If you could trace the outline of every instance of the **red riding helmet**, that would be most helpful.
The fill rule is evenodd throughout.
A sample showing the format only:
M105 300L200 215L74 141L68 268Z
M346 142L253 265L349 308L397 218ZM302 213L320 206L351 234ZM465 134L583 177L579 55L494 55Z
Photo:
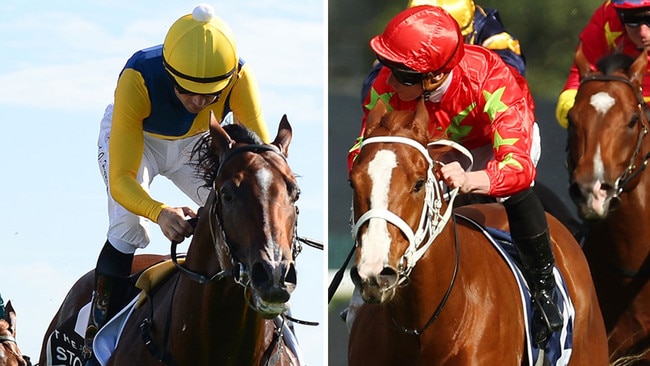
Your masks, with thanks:
M617 9L623 10L632 9L642 8L646 8L650 7L650 0L611 0L612 5Z
M379 58L400 64L420 73L431 73L436 74L447 73L453 69L463 57L464 53L463 39L457 23L451 15L439 7L424 5L406 9L394 17L387 25L383 33L373 38L370 42L370 46Z

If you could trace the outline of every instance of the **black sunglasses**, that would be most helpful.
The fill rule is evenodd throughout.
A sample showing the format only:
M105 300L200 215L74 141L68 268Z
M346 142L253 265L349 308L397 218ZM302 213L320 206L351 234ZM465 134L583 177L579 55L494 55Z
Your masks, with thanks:
M405 69L403 66L382 58L378 58L378 61L383 65L390 69L393 75L398 82L406 86L412 86L421 83L424 78L424 74L420 73L416 71Z

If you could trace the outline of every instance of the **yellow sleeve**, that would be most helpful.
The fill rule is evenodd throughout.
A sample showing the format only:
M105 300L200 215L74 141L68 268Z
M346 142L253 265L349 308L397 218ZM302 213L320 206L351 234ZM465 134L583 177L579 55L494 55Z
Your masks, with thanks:
M259 96L259 90L257 81L252 71L245 63L240 72L240 76L233 87L230 97L230 106L236 122L241 124L254 132L266 143L271 142L268 127L263 116Z
M558 122L563 128L567 128L568 124L568 117L567 119L568 112L573 106L575 101L575 97L577 93L577 89L568 89L563 91L560 95L558 99L558 103L556 109L556 118Z
M493 50L509 50L513 52L518 55L521 55L521 51L519 41L515 39L509 34L505 32L502 32L489 37L482 43L483 47Z
M111 130L109 141L109 181L110 193L117 202L131 212L137 215L146 217L155 222L165 205L160 202L153 200L136 179L139 168L141 164L144 148L144 140L143 121L150 113L151 107L146 86L140 73L132 69L125 69L119 79L115 93L115 97Z

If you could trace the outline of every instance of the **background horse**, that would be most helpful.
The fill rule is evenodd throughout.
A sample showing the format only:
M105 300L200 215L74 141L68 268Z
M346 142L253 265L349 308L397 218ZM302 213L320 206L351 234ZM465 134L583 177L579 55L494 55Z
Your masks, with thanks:
M297 278L294 260L299 251L296 243L298 184L286 160L292 135L290 124L285 115L279 125L278 133L272 144L265 145L251 132L239 125L230 125L223 128L211 115L210 134L195 149L199 170L212 190L201 212L184 263L175 262L179 270L147 295L147 300L142 306L135 308L126 323L108 365L174 365L300 365L300 357L291 346L291 338L284 323L291 293L296 286ZM176 257L176 243L172 243L172 259ZM91 299L88 291L84 300Z
M570 193L582 218L590 223L590 230L584 246L585 253L590 265L609 337L610 352L615 356L639 353L650 347L650 259L650 226L647 221L650 216L650 176L644 171L650 151L650 140L646 137L648 130L648 108L642 98L641 81L646 71L647 57L645 51L635 60L622 55L615 55L599 62L597 72L591 72L589 63L579 51L575 58L582 80L573 106L569 113L568 142L568 162L570 177ZM650 364L649 354L642 364Z
M525 365L528 361L525 348L525 322L517 283L507 265L483 234L464 220L446 221L447 204L440 199L428 208L427 197L439 182L431 176L431 164L423 146L429 141L427 132L429 120L425 105L420 102L415 112L396 111L387 114L384 105L379 103L368 116L364 141L377 137L402 140L389 142L380 140L363 146L355 161L350 174L353 191L353 231L357 231L357 257L350 274L364 301L356 311L350 335L348 353L350 365ZM608 364L606 336L588 266L581 249L564 226L548 216L557 265L564 275L575 307L575 324L571 365L604 365ZM507 229L507 219L502 204L467 205L458 209L468 216L491 227ZM428 232L417 224L434 225ZM432 243L420 241L428 237L436 238Z
M16 341L16 327L17 323L15 310L9 300L4 310L4 318L0 320L0 366L31 366L31 364L28 357L21 354Z

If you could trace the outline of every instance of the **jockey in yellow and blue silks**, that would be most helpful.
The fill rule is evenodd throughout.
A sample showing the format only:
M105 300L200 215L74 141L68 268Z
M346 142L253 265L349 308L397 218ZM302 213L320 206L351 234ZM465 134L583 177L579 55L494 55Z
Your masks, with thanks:
M520 75L525 76L526 66L525 58L521 51L519 41L507 31L496 9L484 8L475 4L473 0L409 0L408 8L420 5L426 5L439 6L449 13L459 25L465 43L482 46L496 53L508 65L514 68ZM364 81L361 94L361 101L365 98L374 80L377 76L382 66L379 62L375 62L372 69Z
M260 105L257 82L250 68L238 56L233 34L228 26L214 14L214 10L209 5L199 5L192 12L178 19L169 29L163 44L136 52L127 62L120 74L114 96L114 103L107 107L101 123L98 145L98 160L101 173L107 186L109 223L106 241L97 261L91 314L85 337L84 353L88 364L97 364L92 354L92 342L97 331L116 311L111 305L112 294L119 292L124 278L129 276L135 250L149 245L149 221L156 222L167 239L179 242L192 234L193 228L185 219L197 215L191 207L173 207L151 197L149 187L155 176L162 175L168 178L199 206L203 204L209 192L195 173L195 167L190 161L192 149L198 140L208 132L210 112L222 120L232 111L232 122L242 124L257 134L266 143L270 138Z

